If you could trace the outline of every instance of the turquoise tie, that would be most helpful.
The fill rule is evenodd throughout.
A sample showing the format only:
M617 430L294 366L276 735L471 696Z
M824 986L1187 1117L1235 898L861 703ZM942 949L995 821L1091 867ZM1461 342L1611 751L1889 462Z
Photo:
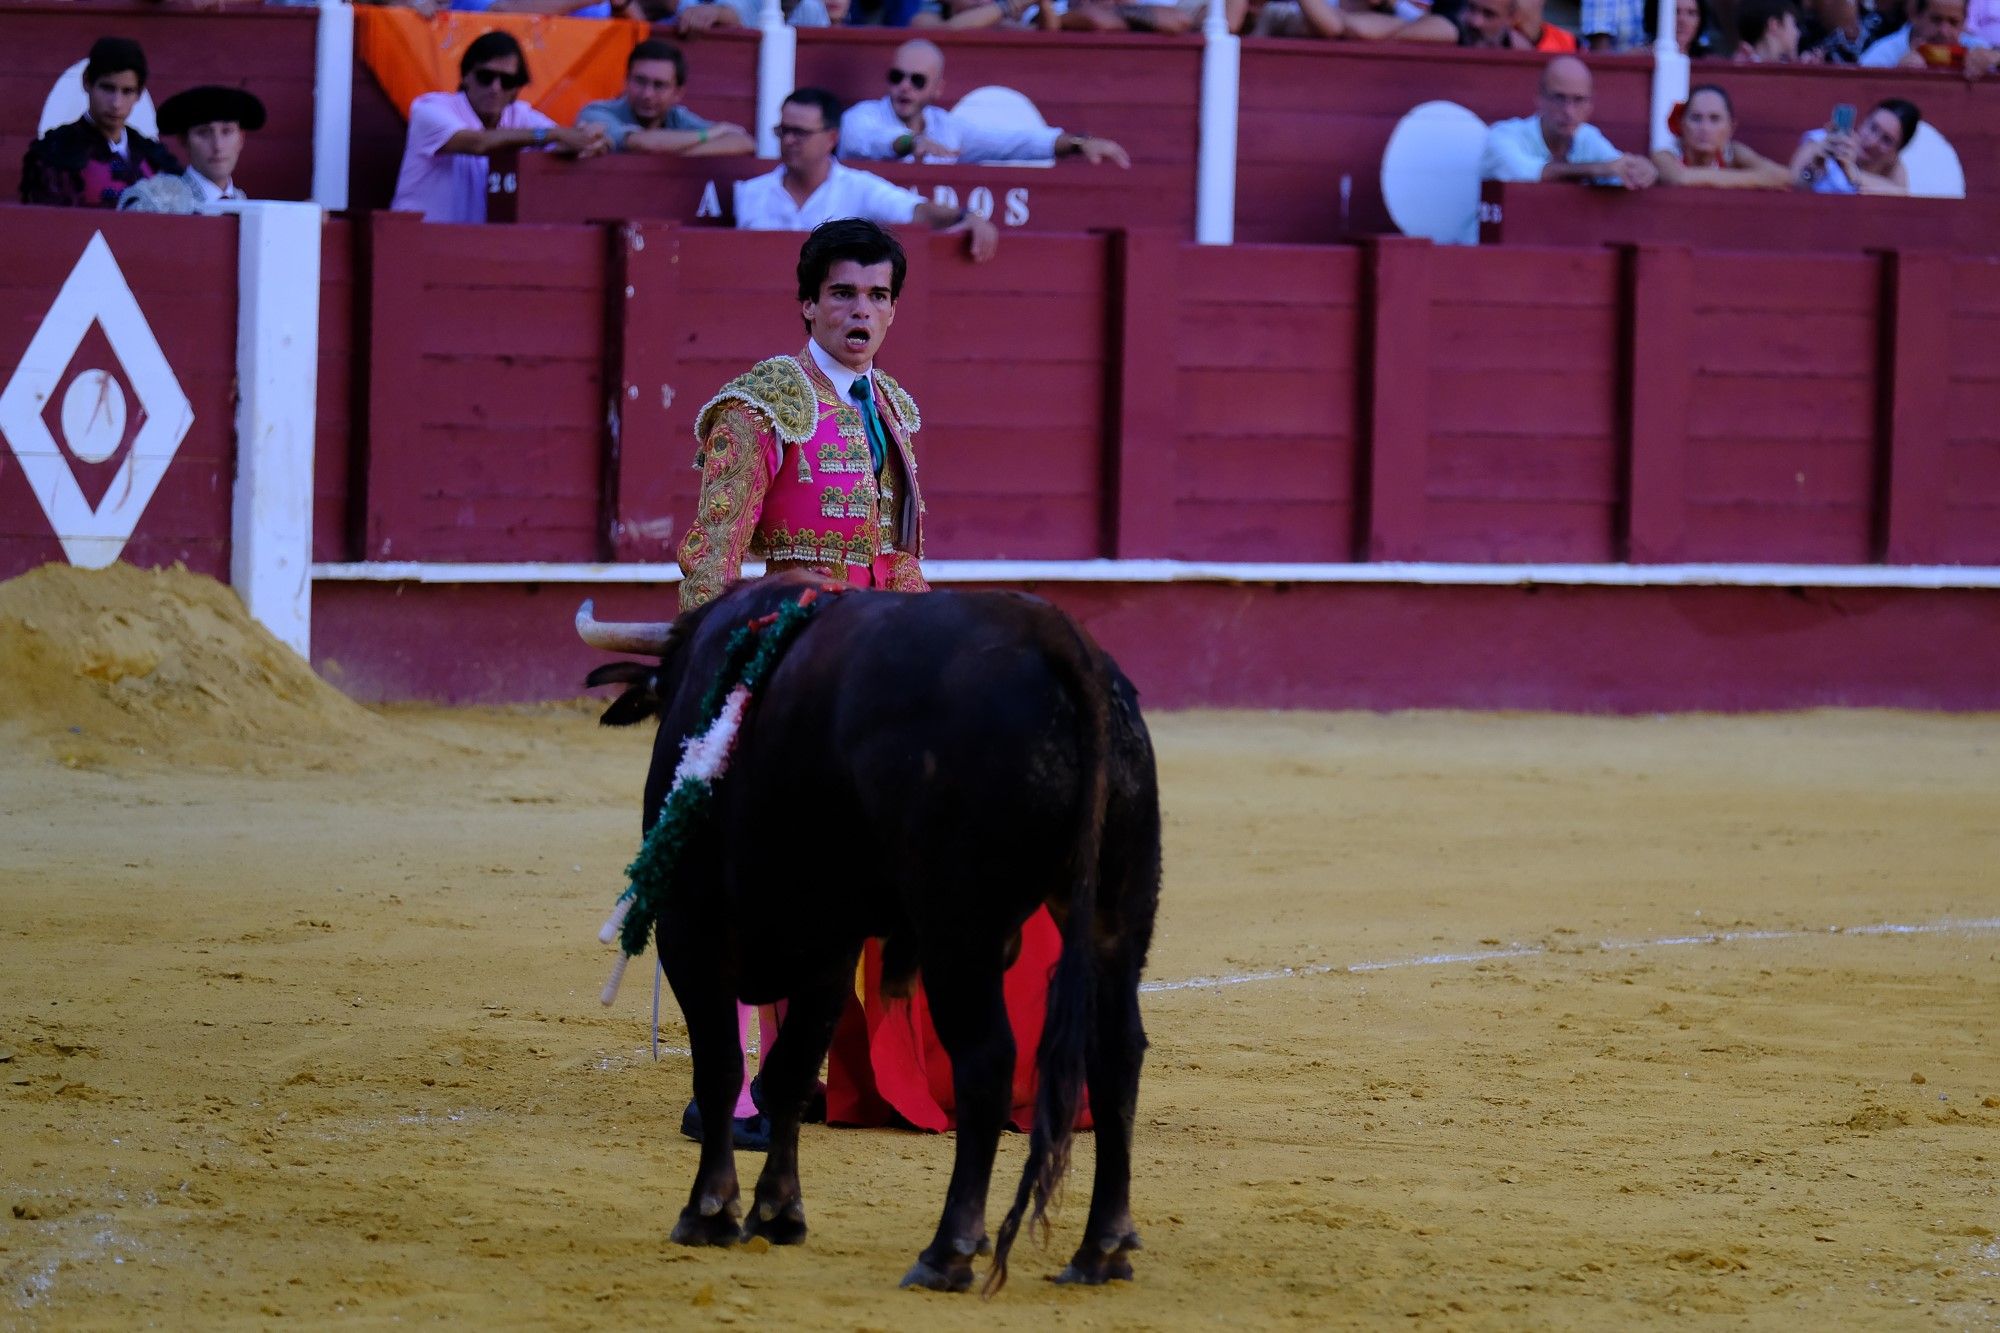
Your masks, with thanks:
M871 391L871 380L866 376L860 376L852 382L849 393L856 402L864 421L868 439L874 471L879 474L884 466L888 449L888 443L885 429L878 415Z

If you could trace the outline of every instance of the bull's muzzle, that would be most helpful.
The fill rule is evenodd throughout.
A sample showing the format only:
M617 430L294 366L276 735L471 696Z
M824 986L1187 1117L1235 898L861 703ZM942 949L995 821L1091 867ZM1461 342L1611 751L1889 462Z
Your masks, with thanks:
M594 601L585 599L576 616L576 629L581 639L591 647L610 652L633 653L664 657L671 642L674 622L601 622L594 617Z

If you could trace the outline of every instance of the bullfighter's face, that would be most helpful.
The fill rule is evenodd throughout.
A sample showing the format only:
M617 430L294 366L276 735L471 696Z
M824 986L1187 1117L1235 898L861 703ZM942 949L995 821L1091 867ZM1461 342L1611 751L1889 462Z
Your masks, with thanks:
M142 83L137 73L129 70L103 74L87 86L89 118L107 140L115 140L122 135L127 120L136 106L142 90Z
M821 285L819 299L802 303L802 312L811 329L813 340L840 364L858 372L866 372L879 350L895 317L895 298L892 293L893 265L887 261L865 266L850 259L835 262Z

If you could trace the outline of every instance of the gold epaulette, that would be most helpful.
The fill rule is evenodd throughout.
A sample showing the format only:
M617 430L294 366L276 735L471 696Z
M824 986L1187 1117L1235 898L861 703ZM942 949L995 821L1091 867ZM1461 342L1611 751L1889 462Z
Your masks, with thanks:
M752 370L728 383L698 411L695 428L698 444L695 466L702 466L706 438L717 413L731 403L742 403L768 418L782 443L797 445L812 437L818 421L818 398L803 368L790 356L778 356L758 363Z
M913 399L903 387L885 372L878 369L873 372L873 377L891 409L908 433L913 435L920 429L921 421L918 409Z

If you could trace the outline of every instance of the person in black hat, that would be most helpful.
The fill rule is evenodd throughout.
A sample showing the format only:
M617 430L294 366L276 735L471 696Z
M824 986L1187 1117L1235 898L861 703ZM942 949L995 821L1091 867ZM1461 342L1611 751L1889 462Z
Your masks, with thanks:
M24 158L19 198L23 204L115 208L119 195L128 187L159 174L179 172L179 162L159 144L125 125L144 88L148 71L145 55L135 40L108 36L93 43L81 77L88 96L88 111L76 121L50 130L31 145Z
M117 203L120 210L184 215L211 212L222 200L240 200L248 197L232 181L243 148L245 134L262 128L267 117L262 102L252 94L237 88L205 84L176 94L161 105L158 115L161 134L177 139L190 164L185 172L156 176L126 190Z

